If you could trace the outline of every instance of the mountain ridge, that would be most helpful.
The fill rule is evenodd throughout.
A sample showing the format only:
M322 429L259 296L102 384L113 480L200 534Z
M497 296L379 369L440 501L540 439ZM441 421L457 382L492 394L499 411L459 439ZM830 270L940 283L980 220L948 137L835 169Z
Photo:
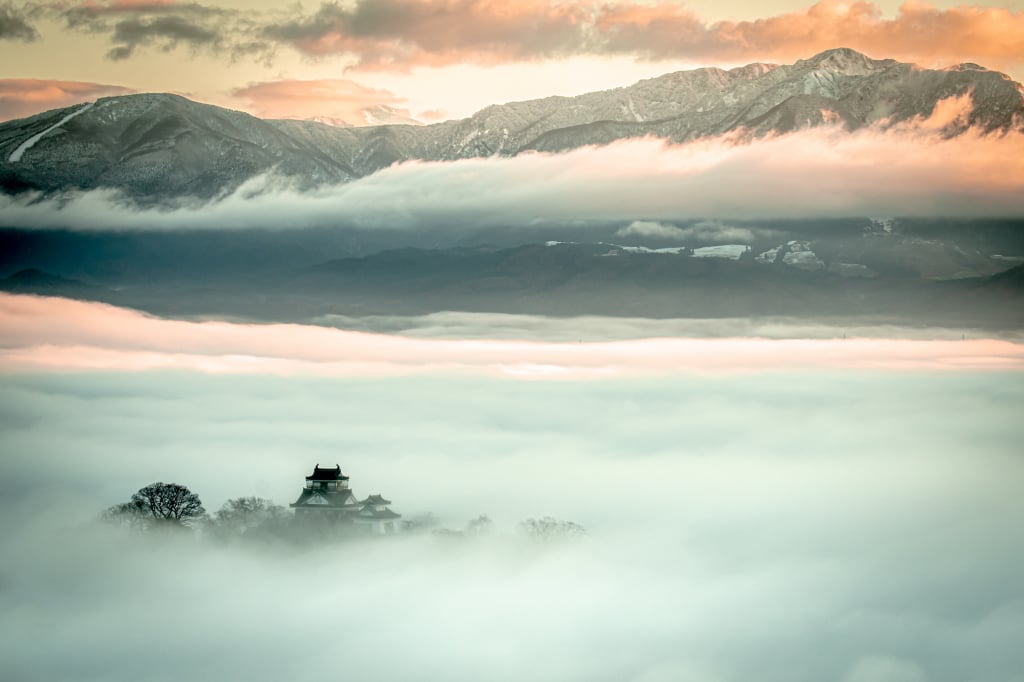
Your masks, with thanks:
M362 257L344 257L298 266L257 268L208 281L170 270L112 288L110 280L91 284L40 268L24 269L0 280L0 291L101 301L167 316L240 319L323 324L333 316L419 315L450 311L566 316L593 315L629 317L710 319L728 317L829 319L835 322L870 319L879 324L961 326L1021 330L1024 294L1024 263L997 273L976 273L969 278L939 280L903 268L887 272L874 261L865 261L879 272L872 277L851 276L829 267L810 269L797 262L765 262L756 257L757 248L736 258L714 254L610 251L607 244L554 242L504 248L481 246L443 249L397 248ZM810 242L826 261L839 254L834 245Z
M253 176L272 171L294 178L305 187L352 181L395 163L412 160L446 161L538 151L554 153L648 135L679 143L741 130L750 139L826 124L853 130L870 125L888 125L930 115L940 100L971 95L973 106L963 126L989 131L1016 129L1024 125L1024 88L1004 74L968 63L937 71L889 59L876 60L848 48L835 48L790 65L755 63L727 70L711 67L670 73L622 87L570 97L556 96L488 106L467 118L426 125L389 125L342 128L306 120L266 119L160 92L100 98L93 103L55 110L0 124L0 189L10 193L31 190L47 193L75 189L114 188L139 201L187 196L208 199L234 189ZM36 135L41 136L19 155L16 150Z

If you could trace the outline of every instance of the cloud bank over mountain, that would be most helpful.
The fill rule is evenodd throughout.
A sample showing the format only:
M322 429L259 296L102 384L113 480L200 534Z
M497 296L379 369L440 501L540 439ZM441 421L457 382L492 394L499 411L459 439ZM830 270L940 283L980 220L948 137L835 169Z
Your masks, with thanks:
M282 179L264 175L211 202L188 201L148 208L135 207L110 190L75 193L44 200L32 195L0 197L0 219L5 227L93 230L151 230L315 227L403 230L425 229L432 225L506 226L599 221L727 220L850 217L889 215L909 217L1024 217L1024 132L988 133L969 129L953 138L946 131L960 126L970 98L945 100L930 117L884 128L876 126L851 132L833 126L808 129L747 143L736 134L674 146L658 139L621 140L601 147L585 147L560 154L528 153L516 157L402 163L349 183L302 191Z

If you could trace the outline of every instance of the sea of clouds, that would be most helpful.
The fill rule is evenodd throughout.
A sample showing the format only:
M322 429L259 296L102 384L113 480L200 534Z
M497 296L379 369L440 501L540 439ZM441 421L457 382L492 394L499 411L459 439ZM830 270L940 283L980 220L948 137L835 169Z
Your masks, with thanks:
M0 385L0 506L5 560L0 568L0 657L13 680L323 679L324 675L399 680L839 680L852 682L1020 680L1024 604L1021 482L1024 466L1019 454L1024 387L1017 372L859 372L830 369L581 381L526 382L490 377L445 375L357 378L226 376L183 371L137 372L7 373ZM180 482L198 493L211 512L229 498L256 494L287 505L316 463L342 466L359 497L380 491L406 519L430 511L453 531L483 512L495 519L494 532L478 539L426 535L312 547L208 544L195 535L150 537L114 532L93 522L101 510L153 481ZM539 546L515 531L518 520L547 515L576 522L590 531L582 541Z

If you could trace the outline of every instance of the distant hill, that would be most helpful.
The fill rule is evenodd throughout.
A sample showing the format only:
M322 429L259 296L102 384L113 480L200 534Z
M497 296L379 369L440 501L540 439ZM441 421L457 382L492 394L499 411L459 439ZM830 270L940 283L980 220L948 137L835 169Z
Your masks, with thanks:
M12 293L56 296L86 300L111 300L116 299L116 292L106 288L89 284L75 279L70 279L34 268L26 268L0 280L0 291Z
M1024 329L1024 266L988 257L966 240L922 239L906 227L890 232L742 244L646 247L609 243L554 242L506 247L481 245L439 249L403 248L318 262L316 251L298 251L275 258L276 242L268 242L239 260L233 242L208 242L200 235L178 235L178 241L132 241L113 235L92 242L91 284L36 269L22 269L0 281L0 290L110 302L168 316L217 317L320 323L332 316L418 315L444 311L516 313L562 316L591 315L661 318L788 317L835 320L859 318L888 323ZM41 251L22 242L22 259L44 259L66 249L51 235ZM1006 225L1003 246L1020 249L1019 225ZM68 252L80 253L83 237L70 234L63 238ZM188 246L205 252L205 261L193 263ZM962 230L976 241L979 230ZM167 260L153 259L158 250Z
M882 121L894 123L931 113L938 100L971 93L974 105L967 123L988 130L1005 130L1024 121L1024 88L1003 74L968 63L943 70L929 70L888 59L876 61L850 49L834 49L790 65L754 64L729 70L707 68L667 74L626 87L572 97L555 97L490 106L468 118L425 126L389 125L348 128L301 120L266 120L167 94L141 94L105 98L90 103L0 124L0 189L10 191L111 187L146 202L180 196L208 198L235 188L252 176L273 169L308 186L349 181L404 160L450 160L497 155L510 156L533 150L556 152L648 134L678 142L740 130L758 136L827 124L841 124L851 130Z

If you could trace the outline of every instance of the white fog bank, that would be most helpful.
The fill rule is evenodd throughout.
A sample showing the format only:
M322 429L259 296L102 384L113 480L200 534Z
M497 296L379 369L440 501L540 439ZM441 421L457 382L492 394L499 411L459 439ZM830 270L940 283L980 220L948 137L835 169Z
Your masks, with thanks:
M341 380L209 375L186 372L8 375L0 385L0 507L4 561L0 566L0 660L13 680L109 680L252 679L311 681L337 676L387 680L567 680L849 682L1020 680L1024 600L1020 441L1024 387L1019 374L981 373L817 372L546 383L432 376ZM493 534L473 541L433 537L306 548L275 545L217 547L186 538L115 535L91 527L95 514L154 480L187 484L213 512L228 498L257 494L285 504L294 500L313 464L341 465L359 496L381 492L407 517L431 510L454 530L482 512L496 520ZM546 515L576 521L590 532L582 542L538 548L514 534L517 520Z

